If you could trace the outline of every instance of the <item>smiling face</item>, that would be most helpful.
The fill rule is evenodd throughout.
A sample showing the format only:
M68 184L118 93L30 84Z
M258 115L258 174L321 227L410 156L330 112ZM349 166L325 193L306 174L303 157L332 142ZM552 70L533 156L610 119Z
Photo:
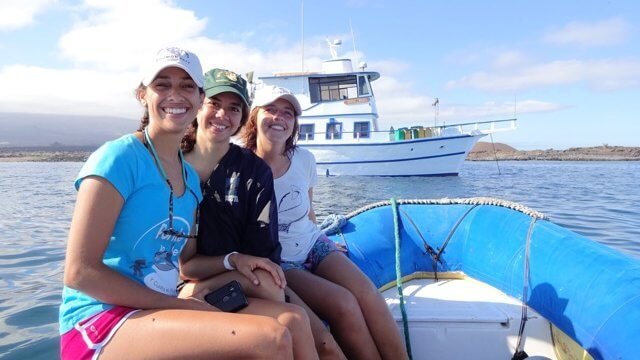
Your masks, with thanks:
M229 142L230 137L236 134L240 128L243 116L243 101L238 95L230 92L224 92L205 99L203 106L198 112L197 116L198 126L198 137L203 136L210 141L219 142Z
M257 114L257 124L258 138L264 138L276 144L285 145L286 142L292 135L296 126L296 119L294 107L287 101L283 99L279 99L260 108Z
M175 67L167 67L158 73L155 79L145 88L139 91L138 97L142 104L147 107L149 114L150 126L158 127L168 132L183 133L188 124L195 118L203 98L203 94L201 94L198 87L191 77L182 69Z

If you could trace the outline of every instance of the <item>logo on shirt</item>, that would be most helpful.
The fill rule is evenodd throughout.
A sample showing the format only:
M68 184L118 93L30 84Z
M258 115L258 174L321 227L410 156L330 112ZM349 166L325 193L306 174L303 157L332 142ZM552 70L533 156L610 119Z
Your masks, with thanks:
M278 202L278 220L279 218L278 230L288 233L292 224L293 224L303 219L308 215L309 207L303 205L304 199L299 188L295 185L291 185L289 191L282 196ZM289 218L294 220L286 222Z
M240 177L239 179L240 174L237 172L233 172L231 176L226 179L225 197L225 201L229 202L231 205L238 202L238 189L239 183Z
M129 267L132 273L136 278L140 278L145 285L149 288L162 293L173 296L177 295L176 285L179 278L178 257L185 243L185 239L170 235L163 234L163 230L168 227L168 218L145 232L134 245L132 251L134 260L130 263ZM189 229L189 224L182 217L174 217L174 227L183 224Z

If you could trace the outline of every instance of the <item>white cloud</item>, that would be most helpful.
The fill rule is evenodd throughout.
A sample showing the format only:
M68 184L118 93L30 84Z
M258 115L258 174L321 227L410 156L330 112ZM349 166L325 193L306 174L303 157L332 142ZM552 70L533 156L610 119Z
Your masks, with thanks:
M392 125L396 128L403 126L409 126L421 124L430 126L434 124L435 110L433 106L434 98L426 95L416 94L415 90L409 83L401 81L394 77L384 76L374 83L374 90L377 95L380 129L387 129ZM514 102L487 102L479 104L448 104L446 98L441 98L438 116L439 123L445 122L449 124L478 121L483 119L490 120L504 119L513 117L515 109L518 115L530 113L552 112L562 109L562 105L530 99L526 100L518 100L514 107Z
M49 69L41 67L17 65L0 68L0 83L12 85L0 87L0 107L3 111L41 113L58 113L136 117L140 114L140 109L133 96L133 90L138 81L140 62L162 45L176 44L194 51L199 55L205 71L214 67L223 67L242 73L253 71L259 76L282 71L298 71L302 68L300 43L291 44L278 37L270 38L268 50L260 50L240 42L229 42L203 35L207 19L197 17L194 12L179 8L167 0L87 0L76 10L79 21L59 41L60 56L74 62L76 69ZM368 69L384 74L374 83L381 119L381 128L388 128L389 124L431 124L433 120L433 97L415 92L415 84L402 80L411 69L409 64L394 59L372 60ZM491 117L502 117L513 113L513 104L486 103L477 105L449 105L440 107L440 119L452 121ZM320 71L322 61L330 58L325 36L305 39L304 71ZM510 87L513 78L480 73L454 83L455 86L481 86L476 83L477 77L489 79L498 87ZM505 52L498 57L494 65L500 68L510 67L525 62L525 56L516 52ZM554 104L531 101L518 103L519 112L553 111ZM364 53L351 51L347 39L339 54L360 61L367 59ZM328 38L349 38L344 34L337 34ZM518 76L527 78L526 73Z
M528 57L523 53L519 51L504 51L496 56L493 62L493 67L498 68L514 68L528 63L529 61Z
M42 12L47 7L52 4L57 2L57 0L22 0L18 1L6 0L0 0L0 31L5 30L13 30L28 26L34 23L35 16Z
M640 86L640 60L634 59L625 60L607 59L603 60L586 61L574 60L561 60L527 67L519 71L511 73L496 73L478 72L458 80L449 81L446 86L450 89L467 87L481 90L498 91L511 91L539 87L584 83L591 88L603 91L616 90Z
M630 34L631 28L622 18L617 17L596 22L572 22L560 29L548 32L542 39L546 42L559 45L575 45L591 47L592 46L605 46L624 42Z
M129 70L139 65L138 61L149 56L154 50L167 45L179 45L199 35L206 25L207 20L198 18L193 11L177 8L168 0L116 0L112 1L100 0L88 0L79 11L86 17L74 25L72 29L59 40L59 47L63 57L83 66L93 66L110 70Z
M0 69L0 84L11 84L11 86L0 86L0 108L7 112L48 113L88 115L101 115L134 117L141 113L140 108L135 100L134 89L139 79L135 72L109 72L89 70L57 70L31 66L15 65Z

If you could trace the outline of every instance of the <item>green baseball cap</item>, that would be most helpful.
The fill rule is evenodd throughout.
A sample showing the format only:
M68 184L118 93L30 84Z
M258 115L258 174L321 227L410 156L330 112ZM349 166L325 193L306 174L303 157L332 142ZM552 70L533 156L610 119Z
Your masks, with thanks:
M247 81L239 75L231 71L223 69L215 68L204 74L204 86L205 96L209 98L224 92L231 92L237 94L243 101L247 110L250 106L250 100L247 85Z

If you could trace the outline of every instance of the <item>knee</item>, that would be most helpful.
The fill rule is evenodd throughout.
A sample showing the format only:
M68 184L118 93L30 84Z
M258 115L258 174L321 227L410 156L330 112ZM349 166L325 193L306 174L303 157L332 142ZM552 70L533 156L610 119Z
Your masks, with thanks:
M302 307L292 304L286 304L286 311L279 315L278 320L289 328L304 329L310 329L310 321L308 316L306 312Z
M271 348L267 351L274 354L275 358L281 359L290 358L293 351L293 341L291 333L287 327L275 321L263 329L268 336L267 345Z
M357 298L348 290L344 289L341 293L339 297L335 298L334 304L332 306L332 318L347 321L347 319L351 319L355 316L359 316L361 312L360 306Z
M356 298L360 301L367 301L373 298L380 297L381 295L379 291L373 283L368 279L364 279L367 281L361 281L356 284L358 285L353 287L349 289Z
M260 269L254 271L254 274L259 278L260 285L256 286L254 285L255 296L262 299L275 301L280 302L284 302L284 289L280 288L275 282L270 272Z

